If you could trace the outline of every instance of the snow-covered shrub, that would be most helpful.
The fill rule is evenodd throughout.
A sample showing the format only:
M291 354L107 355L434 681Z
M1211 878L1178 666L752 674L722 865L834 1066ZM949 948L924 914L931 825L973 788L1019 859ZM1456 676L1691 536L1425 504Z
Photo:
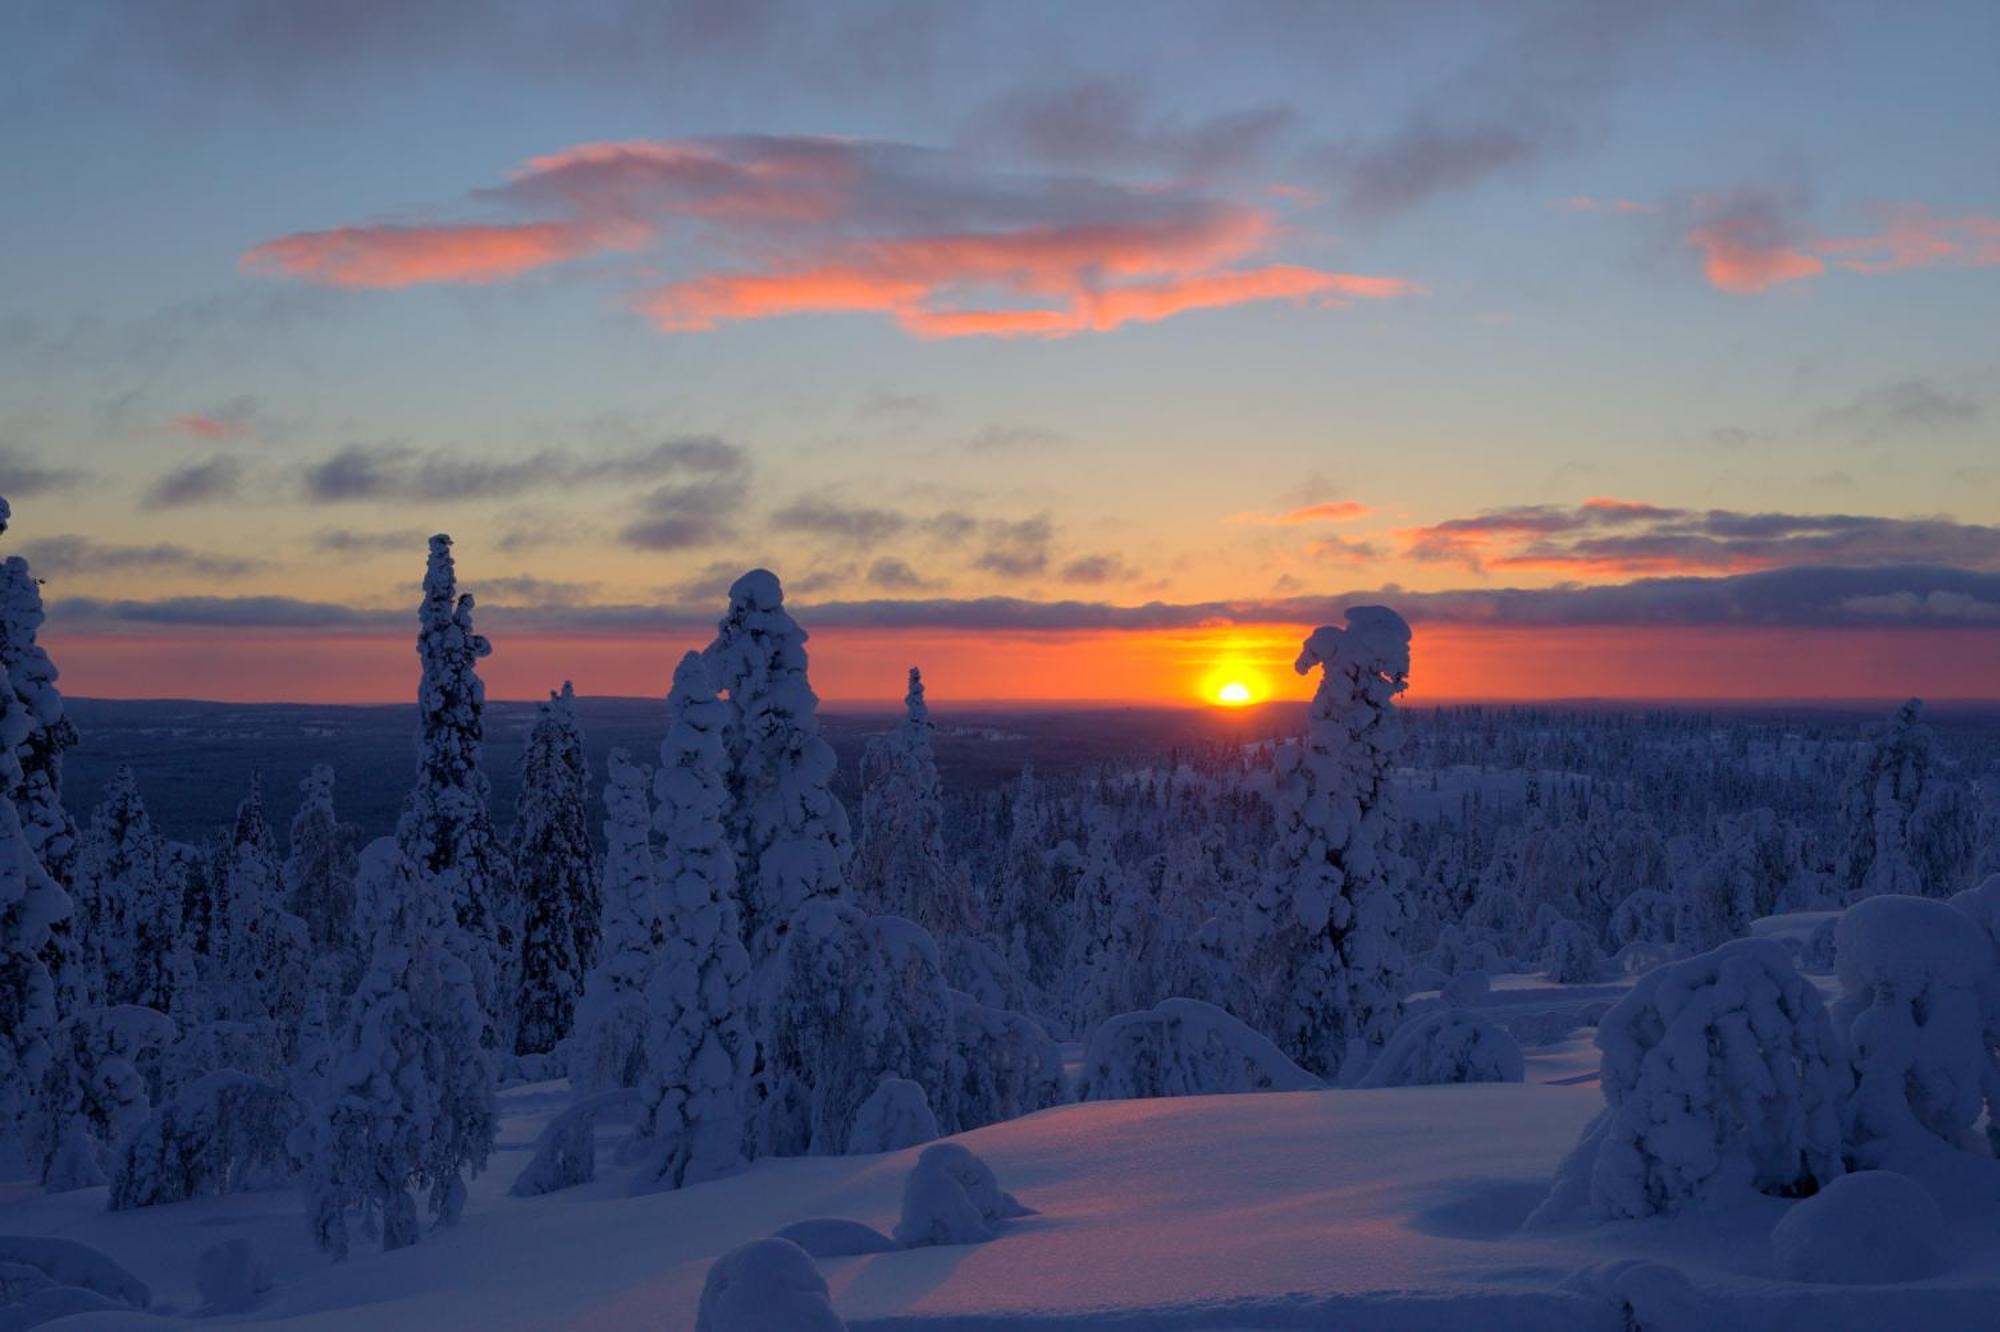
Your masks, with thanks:
M276 1082L228 1069L207 1075L154 1112L119 1148L108 1204L115 1211L282 1185L297 1172L288 1141L309 1112L288 1089Z
M1488 972L1503 970L1506 960L1496 940L1490 932L1475 926L1462 926L1449 922L1441 928L1429 958L1430 965L1446 977L1477 971Z
M1807 937L1799 952L1798 963L1805 971L1821 974L1834 972L1837 968L1838 954L1837 935L1839 920L1837 914L1819 922Z
M235 1237L207 1247L198 1257L195 1272L196 1284L202 1303L196 1312L202 1315L217 1315L247 1312L259 1306L276 1283L270 1268L249 1238Z
M1520 1082L1525 1075L1521 1047L1503 1027L1463 1010L1447 1009L1413 1016L1401 1026L1358 1085L1365 1088L1480 1082Z
M596 957L602 912L601 892L589 836L589 776L571 683L540 705L524 747L511 852L516 890L523 900L521 979L516 1007L518 1022L512 1049L519 1056L548 1054L571 1029L586 974Z
M730 605L704 655L710 684L726 696L729 721L724 733L729 798L723 815L734 854L742 930L753 973L761 978L776 959L797 910L809 901L839 898L852 847L848 814L830 789L836 763L834 751L819 731L817 703L807 676L806 634L785 609L779 578L765 569L746 572L730 587Z
M647 795L651 771L633 764L627 751L615 748L607 759L607 781L602 793L607 817L602 824L607 846L603 875L603 913L599 960L587 976L575 1015L575 1028L563 1047L564 1062L574 1088L581 1093L642 1085L645 1073L648 1018L645 990L662 937L650 836L652 813Z
M236 1021L219 1019L182 1027L179 1037L164 1059L164 1098L175 1095L208 1074L225 1069L268 1078L278 1078L285 1068L282 1046L283 1037L276 1020Z
M1081 1101L1261 1091L1317 1090L1324 1084L1294 1064L1274 1043L1218 1007L1198 1000L1174 997L1149 1010L1120 1015L1098 1026L1087 1046L1079 1090Z
M1552 925L1546 951L1546 979L1563 984L1579 984L1592 982L1603 978L1604 959L1595 941L1584 927L1566 918L1560 918Z
M956 990L966 993L979 1003L992 1008L1024 1013L1028 1006L1027 984L999 952L983 941L965 935L937 939L939 957L948 983Z
M1608 926L1609 940L1614 947L1621 948L1634 943L1662 944L1673 942L1677 907L1674 897L1669 893L1655 889L1639 889L1625 896L1613 911Z
M1808 1195L1841 1173L1841 1111L1849 1082L1825 1003L1774 941L1748 938L1646 974L1604 1015L1597 1033L1605 1108L1560 1168L1550 1195L1536 1216L1554 1220L1587 1208L1609 1218L1671 1213L1736 1189L1790 1196Z
M736 871L725 833L724 733L730 712L715 698L700 657L689 652L676 669L668 706L672 720L654 782L659 803L654 822L666 848L656 878L661 939L647 984L648 1036L641 1116L633 1145L651 1157L641 1180L672 1188L716 1177L743 1166L759 1145L749 1120L752 1074L757 1052L750 1025L751 969L739 930Z
M1920 1280L1944 1270L1947 1247L1946 1223L1941 1209L1925 1187L1903 1175L1881 1170L1863 1170L1838 1178L1816 1195L1797 1202L1775 1226L1771 1238L1777 1273L1786 1280L1832 1284L1880 1284Z
M1391 777L1403 730L1393 700L1408 687L1410 628L1399 615L1382 606L1349 608L1346 628L1321 627L1308 637L1294 666L1301 675L1322 668L1303 743L1280 748L1276 761L1276 843L1258 908L1287 958L1272 972L1278 987L1262 1027L1279 1035L1279 1045L1305 1069L1335 1077L1355 1049L1380 1048L1401 1018L1403 956L1398 936L1405 916L1408 867L1401 851L1400 826Z
M1473 970L1450 976L1439 989L1439 998L1448 1006L1456 1008L1466 1007L1484 1001L1491 994L1491 979L1484 970Z
M789 1240L768 1237L745 1244L723 1255L712 1264L702 1287L694 1332L841 1332L847 1327L832 1307L827 1284L810 1255Z
M910 1080L893 1076L884 1076L875 1090L856 1111L846 1150L849 1155L885 1153L935 1140L940 1135L937 1120L929 1105L923 1088Z
M175 1023L165 1015L149 1008L122 1005L86 1010L64 1019L58 1032L56 1073L60 1084L51 1088L52 1113L65 1123L61 1171L51 1170L46 1182L52 1192L104 1183L114 1150L151 1114L151 1098L142 1066L153 1065L175 1037Z
M941 1123L955 1122L952 1004L930 936L915 924L893 917L868 917L847 902L817 897L796 912L773 968L765 1059L772 1090L766 1109L766 1140L774 1154L840 1154L846 1151L856 1112L885 1074L908 1078L921 1086Z
M1017 1012L992 1007L956 990L949 992L952 1009L952 1119L943 1122L955 1133L1019 1117L1062 1102L1065 1082L1060 1048L1038 1022Z
M970 1243L992 1239L994 1222L1030 1214L1012 1195L1001 1190L990 1167L961 1143L942 1142L925 1149L906 1178L900 1219L893 1235L905 1248Z
M606 1113L629 1113L637 1108L639 1097L635 1089L615 1088L583 1097L552 1119L538 1136L531 1161L516 1178L509 1191L515 1198L536 1196L589 1182L597 1176L596 1124Z
M1933 899L1891 894L1863 898L1844 913L1837 930L1837 964L1843 990L1833 1016L1846 1041L1856 1076L1851 1137L1855 1157L1865 1164L1880 1165L1894 1158L1898 1148L1927 1133L1953 1146L1964 1146L1987 1103L2000 1107L2000 1066L1996 1064L1988 1033L1999 1027L2000 961L1989 938L1959 908Z

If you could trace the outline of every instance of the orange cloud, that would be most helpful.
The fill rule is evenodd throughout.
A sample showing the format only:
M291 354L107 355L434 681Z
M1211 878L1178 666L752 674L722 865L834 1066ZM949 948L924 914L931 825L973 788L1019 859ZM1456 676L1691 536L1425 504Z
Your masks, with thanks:
M863 312L887 315L916 337L1063 336L1164 319L1187 311L1277 300L1332 306L1411 295L1419 289L1403 279L1276 264L1244 266L1276 244L1276 226L1268 210L1198 194L1185 186L982 174L950 154L899 145L834 139L740 136L731 138L588 144L531 159L501 187L475 192L482 203L560 215L552 219L507 223L357 226L283 236L245 254L245 270L347 287L390 288L426 283L488 284L606 249L640 249L664 237L672 221L693 228L693 272L639 296L633 305L664 331L706 330L723 322L808 313Z
M1683 238L1687 245L1701 252L1707 279L1718 289L1735 294L1756 294L1788 282L1820 275L1826 267L1821 259L1786 244L1781 231L1770 218L1751 213L1713 220L1694 228Z
M240 264L246 272L304 279L338 287L383 289L440 283L481 285L511 278L541 267L582 256L604 247L607 239L592 229L561 222L504 225L466 224L443 226L380 225L295 234L256 247L244 255ZM627 234L625 249L639 238Z
M1336 500L1311 504L1278 514L1249 511L1230 515L1226 521L1233 523L1265 525L1301 525L1326 522L1340 522L1360 519L1373 513L1372 507L1357 501L1347 500Z

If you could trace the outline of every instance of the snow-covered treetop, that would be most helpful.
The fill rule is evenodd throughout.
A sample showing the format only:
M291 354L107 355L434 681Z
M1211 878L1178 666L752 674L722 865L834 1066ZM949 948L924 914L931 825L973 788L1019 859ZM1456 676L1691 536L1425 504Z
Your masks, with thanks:
M1336 669L1358 679L1374 676L1386 689L1385 697L1405 690L1410 667L1410 627L1400 614L1384 606L1358 606L1346 611L1346 627L1321 626L1306 639L1294 669L1303 676L1319 665L1327 665L1329 678Z
M425 776L438 786L460 786L477 770L483 730L484 685L476 673L476 663L491 653L490 641L473 631L474 597L458 593L450 537L441 533L430 538L417 650L423 666L419 700L421 765Z
M0 535L4 535L11 521L11 506L4 497L0 497Z

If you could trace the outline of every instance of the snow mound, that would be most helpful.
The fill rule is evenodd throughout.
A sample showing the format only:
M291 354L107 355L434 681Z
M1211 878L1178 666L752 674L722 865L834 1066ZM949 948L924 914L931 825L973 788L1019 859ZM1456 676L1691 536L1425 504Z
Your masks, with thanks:
M1461 1010L1450 1009L1420 1014L1401 1026L1374 1065L1357 1085L1366 1088L1480 1082L1521 1082L1525 1076L1521 1047L1507 1031L1489 1020Z
M1485 970L1474 970L1451 976L1440 988L1440 999L1451 1007L1464 1007L1487 999L1491 993L1491 979Z
M1215 1005L1189 998L1171 998L1148 1010L1123 1014L1104 1022L1090 1035L1078 1098L1087 1101L1265 1091L1318 1090L1323 1084L1288 1058L1274 1043Z
M0 1235L0 1264L33 1268L47 1276L52 1286L82 1288L101 1295L118 1304L143 1309L151 1304L148 1286L101 1251L76 1241L46 1236Z
M1743 939L1645 975L1604 1016L1597 1035L1606 1108L1559 1169L1550 1195L1530 1222L1554 1221L1587 1209L1612 1219L1670 1213L1735 1189L1798 1197L1842 1173L1842 1115L1848 1079L1831 1023L1817 991L1797 973L1784 946L1767 939Z
M275 1284L270 1268L249 1238L237 1237L210 1246L202 1251L197 1261L194 1279L203 1303L198 1312L209 1315L245 1312L256 1307Z
M944 1142L925 1149L905 1181L901 1217L895 1230L895 1240L906 1247L973 1243L992 1239L994 1221L1032 1214L998 1186L996 1176L983 1160L959 1143Z
M785 1226L776 1232L775 1237L795 1243L814 1258L830 1258L896 1251L899 1246L892 1239L864 1223L841 1218L813 1218Z
M832 1308L827 1284L809 1253L787 1239L767 1238L746 1243L717 1259L709 1270L698 1305L694 1332L845 1332L845 1324Z
M1944 1269L1947 1227L1938 1204L1923 1187L1908 1177L1887 1171L1860 1171L1835 1180L1822 1192L1795 1205L1777 1224L1771 1238L1778 1274L1793 1281L1835 1284L1880 1284L1924 1279Z
M922 1087L912 1080L886 1075L856 1112L847 1147L847 1154L853 1155L891 1152L935 1140L939 1135L939 1127Z

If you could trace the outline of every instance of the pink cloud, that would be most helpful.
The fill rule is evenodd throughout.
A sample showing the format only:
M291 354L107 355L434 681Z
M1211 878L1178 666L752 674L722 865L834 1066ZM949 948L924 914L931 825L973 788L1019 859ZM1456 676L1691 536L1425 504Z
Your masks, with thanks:
M1755 213L1744 213L1704 223L1687 232L1683 242L1701 253L1705 273L1712 286L1733 294L1756 294L1788 282L1817 276L1824 272L1824 261L1787 243L1783 229L1774 218Z
M1373 511L1371 507L1361 502L1349 500L1336 500L1315 503L1277 514L1251 511L1231 515L1227 522L1266 525L1297 525L1344 522L1369 516Z
M1943 215L1921 204L1905 203L1882 209L1883 229L1872 235L1825 240L1815 248L1834 257L1836 265L1858 273L1877 274L1942 264L1973 266L2000 265L2000 216L1984 214Z
M170 428L203 440L217 442L245 438L251 433L249 425L245 422L223 420L202 412L191 412L174 418L168 423Z
M687 274L636 296L634 306L664 331L706 330L725 322L813 313L860 312L887 315L916 337L1063 336L1164 319L1187 311L1277 300L1332 306L1411 295L1419 289L1407 280L1252 261L1277 245L1277 228L1268 210L1170 185L980 174L946 152L834 139L748 137L590 144L531 159L502 186L475 193L482 204L560 215L552 219L503 223L383 224L301 233L268 242L243 256L246 270L340 286L386 288L431 283L487 284L609 249L636 250L672 238Z

